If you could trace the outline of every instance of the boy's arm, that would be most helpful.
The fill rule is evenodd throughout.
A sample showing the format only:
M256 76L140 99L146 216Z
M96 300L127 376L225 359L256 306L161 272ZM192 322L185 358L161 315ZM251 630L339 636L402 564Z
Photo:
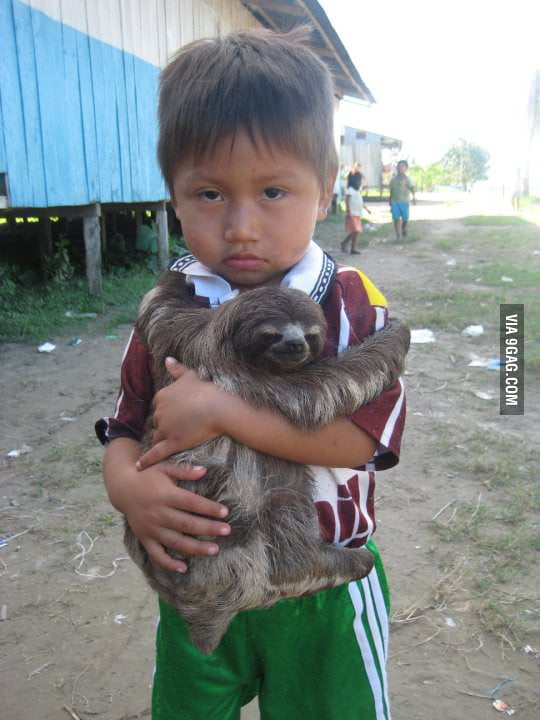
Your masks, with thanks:
M138 461L137 468L147 468L181 450L193 447L220 435L228 435L239 443L261 452L295 462L330 467L355 467L366 464L374 454L376 443L370 435L345 418L336 420L318 431L303 431L279 414L267 409L254 408L235 395L229 393L210 382L202 381L195 372L178 363L168 360L168 368L176 381L156 394L154 417L156 444Z
M165 551L165 547L187 555L215 555L219 549L215 543L197 540L194 535L209 537L230 534L230 526L225 523L215 521L210 518L224 518L228 512L225 507L208 499L177 487L173 479L196 480L204 475L204 468L191 466L175 467L172 476L169 470L172 466L155 465L141 472L136 469L136 463L141 451L140 443L128 437L119 437L111 442L106 449L103 464L103 474L106 488L113 506L125 515L132 530L143 545L152 559L167 570L183 572L188 568L184 562L174 559Z

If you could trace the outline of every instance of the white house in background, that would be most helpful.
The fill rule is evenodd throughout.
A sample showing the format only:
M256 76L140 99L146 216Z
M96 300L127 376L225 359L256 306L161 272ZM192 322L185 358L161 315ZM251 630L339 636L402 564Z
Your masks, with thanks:
M340 141L340 165L349 168L355 163L362 163L363 184L364 188L377 188L382 195L383 188L388 186L392 172L402 146L401 140L370 131L346 126L342 130Z

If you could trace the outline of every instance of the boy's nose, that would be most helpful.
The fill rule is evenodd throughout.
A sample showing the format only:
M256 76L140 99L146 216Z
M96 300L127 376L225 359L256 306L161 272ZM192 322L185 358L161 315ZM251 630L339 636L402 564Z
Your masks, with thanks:
M251 203L234 204L231 207L227 217L225 231L225 240L232 243L247 242L254 242L258 237L256 210Z

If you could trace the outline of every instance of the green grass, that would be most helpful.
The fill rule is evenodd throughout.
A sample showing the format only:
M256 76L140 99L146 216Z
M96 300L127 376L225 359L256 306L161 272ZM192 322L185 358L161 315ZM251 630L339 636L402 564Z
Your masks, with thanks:
M521 226L530 224L527 220L521 217L512 215L505 216L505 215L486 216L482 215L478 215L476 216L471 216L465 217L463 221L465 225L472 226Z
M500 262L484 264L479 264L470 270L462 271L462 276L465 282L476 281L476 278L480 278L481 284L486 286L529 289L540 289L540 262L532 264L523 260L522 262L513 264ZM502 280L503 277L511 278L512 282Z
M494 325L499 321L498 307L495 303L493 294L481 291L476 292L452 287L445 291L429 291L410 287L406 289L400 289L393 292L393 299L408 306L407 321L415 327L426 327L451 331L460 331L468 325L489 322Z
M119 325L133 323L142 297L155 283L157 275L143 268L111 273L103 277L103 293L101 297L89 295L86 279L78 278L67 283L49 283L43 286L25 286L5 280L0 289L0 341L35 342L50 340L59 335L77 334L81 332L109 332ZM73 318L65 317L66 310L75 313L97 313L97 319Z
M450 466L460 476L468 476L477 482L478 492L475 500L470 502L458 499L431 523L440 543L446 544L450 551L448 556L460 571L446 573L449 577L460 575L455 585L437 589L447 593L447 602L454 594L467 595L478 620L480 630L499 636L504 643L530 642L538 631L534 617L523 614L526 608L537 605L537 589L534 578L537 554L540 549L540 528L538 521L540 498L536 470L539 458L537 449L521 441L514 441L498 433L464 431L447 436L442 426L432 436L430 444L433 451L447 458ZM520 595L517 588L530 588L530 598Z

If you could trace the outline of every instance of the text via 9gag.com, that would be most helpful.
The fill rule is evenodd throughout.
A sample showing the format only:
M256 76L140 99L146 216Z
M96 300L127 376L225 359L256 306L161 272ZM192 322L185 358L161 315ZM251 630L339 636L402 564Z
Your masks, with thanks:
M500 356L502 361L500 376L500 415L524 415L524 304L500 304Z

